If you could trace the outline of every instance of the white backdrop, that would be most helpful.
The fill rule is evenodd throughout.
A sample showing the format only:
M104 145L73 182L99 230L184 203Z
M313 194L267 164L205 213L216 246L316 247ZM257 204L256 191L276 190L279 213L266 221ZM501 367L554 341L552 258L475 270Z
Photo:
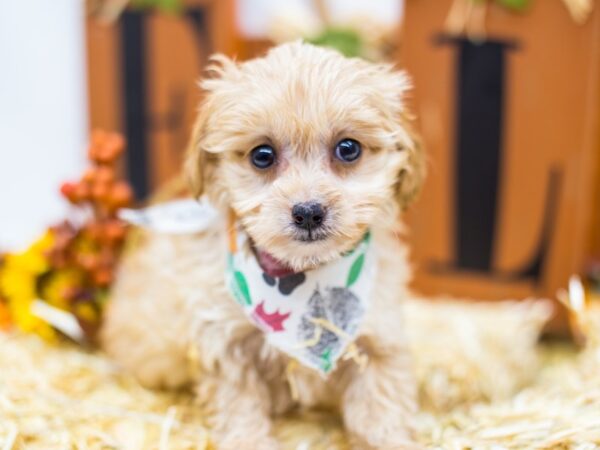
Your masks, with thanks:
M284 13L296 15L298 19L309 20L315 15L313 0L238 0L238 23L242 31L246 36L257 37L266 37L274 18ZM390 25L397 23L401 20L403 9L403 0L327 0L326 4L334 23L343 23L358 16L372 18L383 24Z
M61 181L79 174L84 162L87 136L87 103L86 99L83 0L0 0L0 250L22 248L50 223L61 217L66 206L57 193Z

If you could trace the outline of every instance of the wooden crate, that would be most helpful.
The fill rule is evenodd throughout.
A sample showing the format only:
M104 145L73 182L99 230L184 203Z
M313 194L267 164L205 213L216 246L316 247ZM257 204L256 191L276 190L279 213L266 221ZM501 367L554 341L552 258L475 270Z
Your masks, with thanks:
M527 13L515 14L497 6L490 6L487 22L487 40L478 44L444 33L444 23L452 0L406 0L401 62L414 79L415 89L412 100L431 163L427 184L421 199L410 215L411 234L416 270L415 288L427 294L446 293L459 296L492 299L554 296L557 289L566 285L569 275L582 271L592 253L593 239L600 249L598 230L598 195L594 193L600 184L600 9L599 4L584 25L575 24L560 1L533 0Z
M200 92L197 83L210 54L218 51L235 56L243 48L236 32L233 0L187 0L181 14L172 15L146 10L128 9L114 25L104 25L92 19L87 20L87 36L90 116L91 127L122 131L128 140L127 171L133 184L138 198L144 198L155 188L169 180L180 171L182 159L200 98Z

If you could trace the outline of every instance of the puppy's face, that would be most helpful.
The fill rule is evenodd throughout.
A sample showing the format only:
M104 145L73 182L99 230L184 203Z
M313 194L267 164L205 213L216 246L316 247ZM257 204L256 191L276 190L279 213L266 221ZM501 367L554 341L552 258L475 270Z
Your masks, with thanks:
M257 247L297 270L302 270L333 259L352 248L375 222L393 224L397 219L398 204L403 207L420 186L423 171L422 156L408 130L401 98L408 84L404 75L358 59L347 59L335 52L301 43L294 43L275 48L265 57L237 65L222 57L213 69L217 76L202 83L207 92L196 126L187 163L198 195L205 189L213 202L231 207Z

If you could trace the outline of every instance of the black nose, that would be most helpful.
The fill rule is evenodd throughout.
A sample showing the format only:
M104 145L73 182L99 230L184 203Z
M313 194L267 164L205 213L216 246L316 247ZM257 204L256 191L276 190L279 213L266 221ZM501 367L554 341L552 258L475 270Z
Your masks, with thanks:
M325 212L321 204L315 202L297 203L292 209L292 217L295 225L300 228L308 230L314 229L320 227L322 224L325 216Z

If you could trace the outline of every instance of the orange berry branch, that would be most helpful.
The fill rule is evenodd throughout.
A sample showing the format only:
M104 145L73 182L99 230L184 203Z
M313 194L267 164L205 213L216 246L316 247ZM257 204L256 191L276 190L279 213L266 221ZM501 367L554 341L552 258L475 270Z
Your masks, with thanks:
M75 318L88 341L93 341L102 316L102 308L116 269L127 233L127 225L117 217L119 209L130 205L133 199L132 190L128 183L119 177L119 160L126 148L122 135L100 131L93 131L88 152L90 165L78 182L64 182L59 191L74 207L74 216L49 228L45 236L21 254L7 254L0 266L0 326L10 323L25 331L32 331L49 338L61 335L60 323L45 323L45 317L40 317L39 306L40 301Z

